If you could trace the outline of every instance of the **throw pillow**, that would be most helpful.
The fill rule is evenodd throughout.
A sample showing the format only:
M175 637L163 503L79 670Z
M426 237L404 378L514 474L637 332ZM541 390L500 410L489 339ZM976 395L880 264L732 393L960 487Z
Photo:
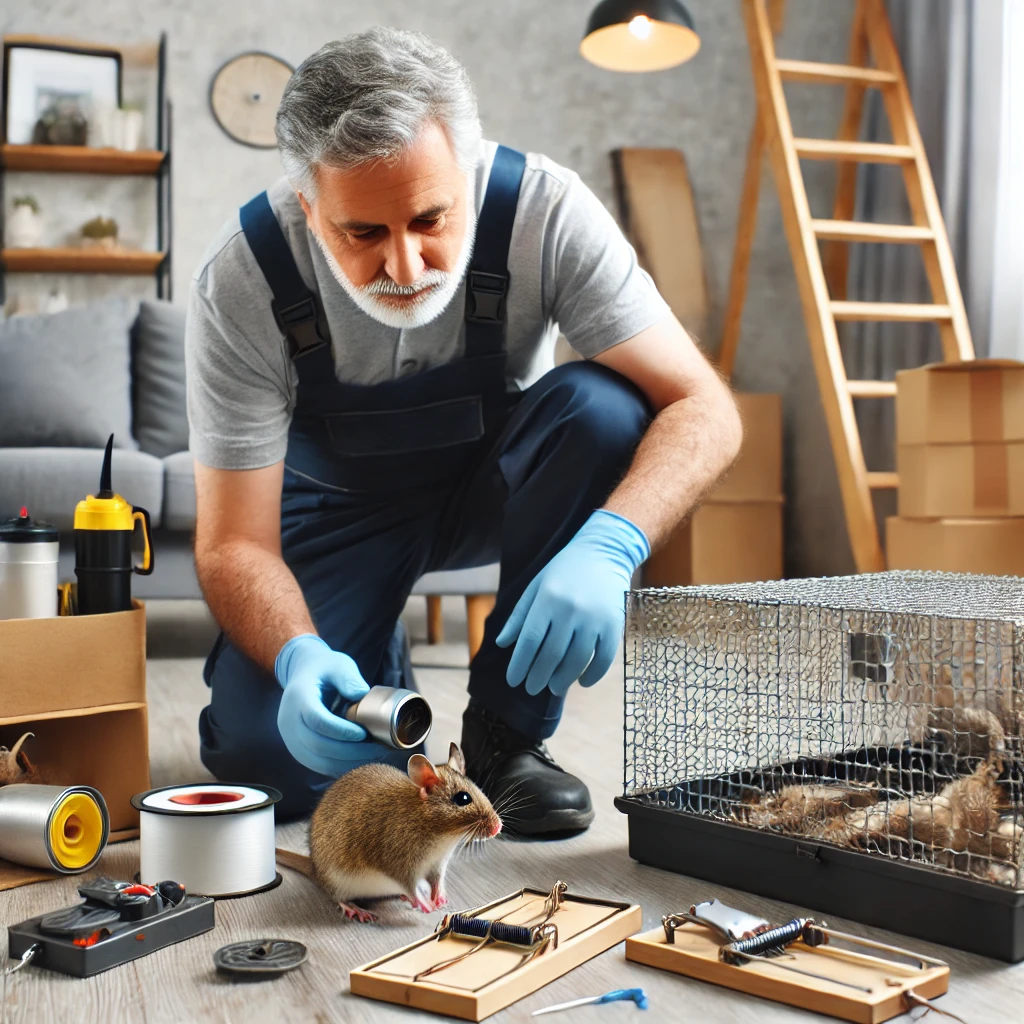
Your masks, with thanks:
M12 316L0 322L0 447L103 447L112 432L116 448L137 449L131 430L130 329L139 309L137 300L114 298L48 315Z
M188 431L184 357L185 309L164 301L143 300L132 333L133 431L141 451L162 458L188 449Z

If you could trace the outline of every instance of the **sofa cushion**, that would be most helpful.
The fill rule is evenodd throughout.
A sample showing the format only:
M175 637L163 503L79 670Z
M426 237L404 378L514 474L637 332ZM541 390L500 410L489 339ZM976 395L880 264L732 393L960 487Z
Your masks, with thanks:
M92 448L103 447L112 432L116 448L136 449L131 427L130 329L139 309L137 300L116 298L48 315L14 316L0 322L0 447L47 446Z
M435 571L421 577L413 588L412 593L419 595L459 595L496 593L500 575L500 565L496 563L467 569Z
M51 522L61 531L72 531L76 504L88 494L96 494L104 451L98 449L35 447L31 448L0 448L0 520L13 517L24 505L33 517ZM143 452L114 449L112 456L112 483L115 491L128 501L149 511L154 528L161 523L164 472L161 461Z
M185 309L164 301L143 300L140 306L138 316L132 329L132 388L133 432L141 450L161 458L186 450L188 446L184 355Z
M166 529L189 531L194 529L196 518L196 506L193 456L187 451L180 451L163 459L164 473L164 500L162 522Z

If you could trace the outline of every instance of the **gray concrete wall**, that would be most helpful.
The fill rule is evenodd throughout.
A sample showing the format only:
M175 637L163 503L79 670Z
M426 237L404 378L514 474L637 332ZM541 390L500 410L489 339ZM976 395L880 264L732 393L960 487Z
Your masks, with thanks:
M746 144L754 107L748 52L737 0L687 0L702 37L702 50L692 62L667 72L632 77L598 70L578 57L577 47L591 0L301 0L162 0L34 0L30 5L0 0L0 24L4 32L31 32L105 41L139 41L167 31L170 45L169 87L174 106L174 293L185 302L190 274L211 235L231 211L280 175L277 153L238 146L223 135L207 109L210 78L223 61L246 49L268 50L295 65L326 40L382 22L427 32L463 60L476 85L486 135L518 148L542 152L576 170L610 208L614 206L609 151L620 146L673 146L686 153L698 205L713 312L707 347L715 349L728 278ZM766 174L736 382L741 389L782 392L786 407L787 568L791 575L838 573L851 568L837 485L777 201ZM31 188L46 207L48 240L56 241L97 212L118 216L126 239L152 245L149 183L13 174L6 196ZM790 0L788 24L779 48L786 56L842 62L846 48L853 0ZM835 132L841 106L840 91L821 86L792 89L793 119L798 134L823 135ZM834 169L824 163L805 166L813 211L829 210ZM150 287L144 282L80 279L66 283L73 298L111 288L134 291ZM42 280L25 277L11 281L13 289L42 286Z

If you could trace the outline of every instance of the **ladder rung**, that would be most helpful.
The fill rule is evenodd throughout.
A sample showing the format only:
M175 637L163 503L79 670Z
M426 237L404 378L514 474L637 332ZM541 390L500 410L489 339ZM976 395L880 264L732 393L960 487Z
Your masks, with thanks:
M887 398L896 396L896 381L868 380L847 380L849 394L854 398Z
M899 487L898 474L895 472L868 472L866 475L869 488L874 490L889 489L895 489Z
M794 143L798 156L810 159L856 161L878 163L902 163L914 160L914 151L911 146L868 142L810 138L795 138Z
M812 220L812 228L818 238L856 242L914 243L929 241L934 239L934 233L929 227L910 225L884 224L865 222L826 220Z
M878 302L834 301L830 303L832 314L836 320L847 321L944 321L952 319L949 305Z
M851 83L869 86L879 86L896 82L898 76L894 73L876 69L826 63L819 63L796 60L778 59L776 65L783 79L795 81L830 83Z

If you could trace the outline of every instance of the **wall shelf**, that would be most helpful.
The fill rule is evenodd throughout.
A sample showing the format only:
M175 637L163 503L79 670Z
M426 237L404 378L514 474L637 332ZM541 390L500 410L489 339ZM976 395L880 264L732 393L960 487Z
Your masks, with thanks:
M21 45L120 52L125 67L152 69L156 73L155 150L134 151L78 146L10 144L3 137L6 103L0 88L0 311L5 304L7 275L22 273L154 276L157 298L170 300L172 288L171 104L167 96L167 38L163 33L155 44L110 46L36 35L8 35L1 38L4 65L0 83L6 81L9 48ZM149 176L156 181L156 251L69 247L3 248L5 175L9 172Z
M126 151L109 148L94 148L83 146L25 145L2 144L0 148L0 166L9 171L35 171L65 173L84 173L118 175L156 175L168 155L158 150Z
M142 250L92 248L16 248L0 250L0 263L8 273L67 273L145 275L155 274L166 257L166 253Z

